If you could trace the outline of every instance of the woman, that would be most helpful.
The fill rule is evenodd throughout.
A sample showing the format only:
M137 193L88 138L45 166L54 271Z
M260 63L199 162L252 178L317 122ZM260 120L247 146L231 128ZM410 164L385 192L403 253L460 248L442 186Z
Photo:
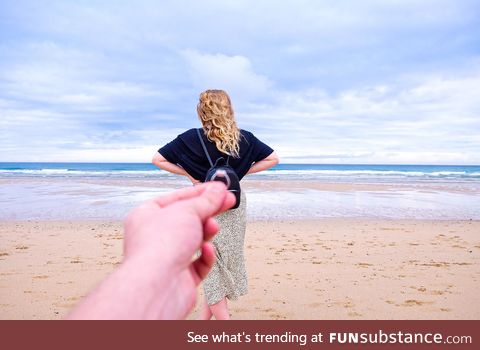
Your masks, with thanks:
M221 157L229 159L229 164L236 172L240 180L246 175L259 172L270 168L279 163L278 157L272 149L260 141L250 132L238 129L230 99L227 93L221 90L208 90L200 94L197 112L203 127L201 134L206 145L207 150L213 162ZM240 207L230 210L216 218L220 226L220 232L212 239L216 250L216 262L203 284L206 298L200 317L202 319L210 319L213 315L217 320L230 318L227 303L227 298L233 300L247 293L247 276L245 266L243 249L246 224L246 200L244 191L241 191ZM196 129L190 129L158 150L153 158L152 163L161 169L188 177L193 184L203 182L210 165L200 140Z

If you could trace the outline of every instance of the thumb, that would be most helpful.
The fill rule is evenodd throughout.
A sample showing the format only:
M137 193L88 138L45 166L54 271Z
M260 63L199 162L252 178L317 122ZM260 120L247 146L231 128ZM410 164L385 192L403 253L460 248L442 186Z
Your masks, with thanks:
M232 207L234 203L234 199L232 202L232 195L227 190L226 186L222 182L216 181L208 182L205 189L199 196L190 199L188 204L200 218L202 222L206 221L207 219L220 213Z

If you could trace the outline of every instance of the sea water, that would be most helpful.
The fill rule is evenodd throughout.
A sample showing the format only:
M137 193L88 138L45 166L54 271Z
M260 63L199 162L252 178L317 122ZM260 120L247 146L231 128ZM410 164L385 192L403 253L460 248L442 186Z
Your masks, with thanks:
M283 179L307 179L311 180L322 179L353 181L373 180L386 183L399 180L420 181L451 180L467 181L472 180L480 180L480 166L464 165L389 165L327 164L280 164L275 167L255 176ZM143 163L0 163L0 177L17 176L86 177L139 177L172 178L176 176L160 170L151 164Z
M246 177L246 181L261 183L247 191L247 214L250 219L309 219L335 217L361 217L403 219L480 219L480 166L438 165L340 165L318 164L281 164L269 170ZM179 188L190 185L186 179L157 169L152 164L130 163L0 163L0 220L89 219L121 219L129 210L143 201ZM310 186L301 187L303 183L382 184L381 188L372 189L328 190L315 189ZM282 186L265 186L261 184L279 182ZM293 188L288 187L293 180L297 185ZM398 188L399 183L409 186Z

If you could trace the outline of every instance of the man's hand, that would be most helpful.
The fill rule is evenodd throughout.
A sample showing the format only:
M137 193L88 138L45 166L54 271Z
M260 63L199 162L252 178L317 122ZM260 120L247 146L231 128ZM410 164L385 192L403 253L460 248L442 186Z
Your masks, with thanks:
M125 221L124 260L118 269L112 274L73 311L69 318L91 318L177 319L186 317L194 306L196 298L196 287L211 269L215 258L213 245L207 241L219 231L218 223L212 218L235 205L235 198L226 188L224 184L216 181L176 191L170 194L147 202L132 211ZM193 259L194 253L200 249L202 254L197 260Z

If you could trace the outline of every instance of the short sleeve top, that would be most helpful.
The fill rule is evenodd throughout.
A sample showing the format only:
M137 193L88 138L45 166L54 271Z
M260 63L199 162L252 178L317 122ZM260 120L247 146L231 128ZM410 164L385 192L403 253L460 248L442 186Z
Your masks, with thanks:
M210 167L209 163L197 134L197 129L193 128L179 135L172 141L161 147L158 151L167 161L179 165L192 177L203 182ZM270 155L274 150L262 142L250 132L245 130L240 130L241 134L239 148L239 158L230 156L229 161L229 165L235 170L240 180L245 176L253 163L264 159ZM222 157L226 159L229 156L219 151L214 143L209 141L201 128L200 130L208 152L213 162Z

